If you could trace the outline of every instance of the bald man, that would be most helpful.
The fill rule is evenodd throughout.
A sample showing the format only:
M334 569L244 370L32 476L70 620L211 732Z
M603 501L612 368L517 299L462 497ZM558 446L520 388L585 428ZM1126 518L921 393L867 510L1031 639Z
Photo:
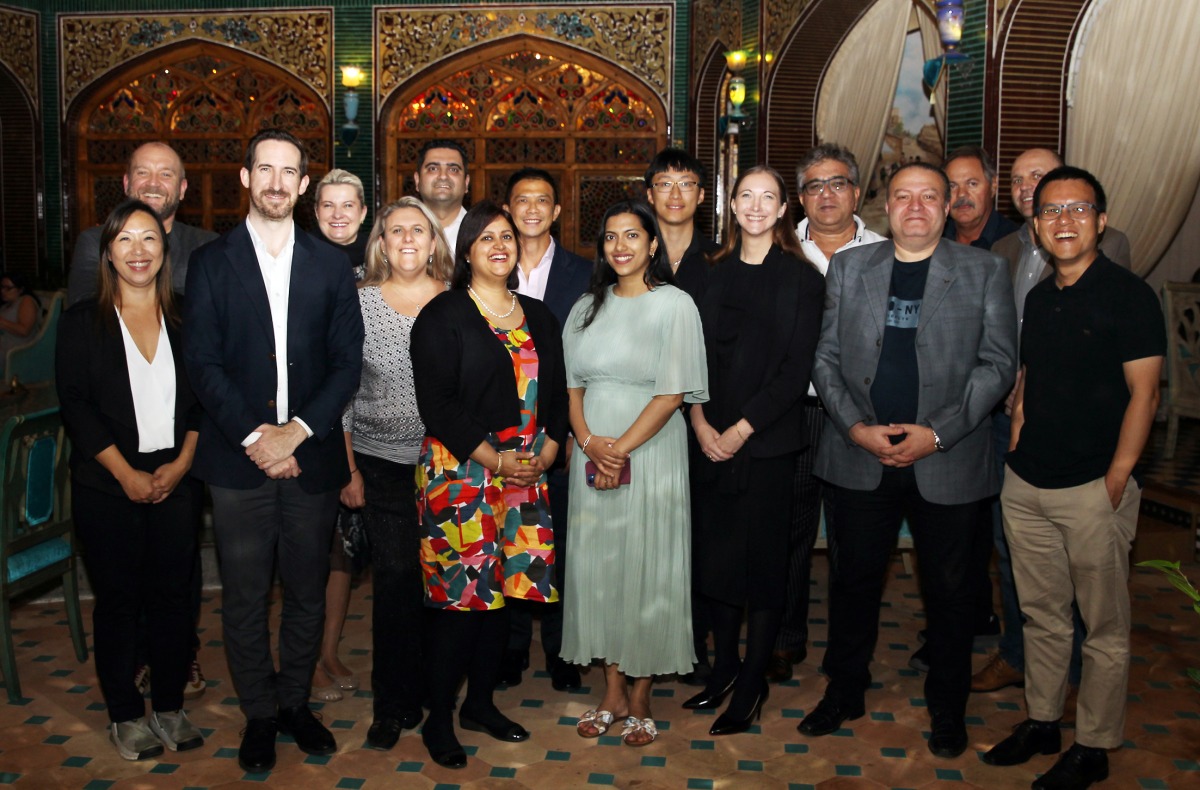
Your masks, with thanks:
M217 237L216 233L190 226L176 219L176 213L187 189L186 172L181 158L170 146L162 142L151 142L138 147L131 156L123 181L126 197L140 199L154 209L162 221L167 234L173 287L177 293L184 293L188 262L192 251ZM98 278L100 226L83 230L76 243L68 275L67 306L95 296Z

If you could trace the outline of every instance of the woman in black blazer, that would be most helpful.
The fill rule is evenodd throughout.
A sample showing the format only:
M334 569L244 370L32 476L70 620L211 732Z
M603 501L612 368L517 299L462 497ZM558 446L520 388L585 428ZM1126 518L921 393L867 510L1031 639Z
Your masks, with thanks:
M71 442L73 516L96 601L93 618L96 670L110 718L110 738L123 758L134 760L201 746L204 739L182 710L183 692L192 655L193 629L190 593L201 504L202 485L188 475L196 445L200 411L186 377L163 224L148 204L128 199L115 208L101 229L98 296L75 305L61 317L57 338L56 381L63 419ZM135 684L135 629L142 609L148 618L149 660L154 669L152 715L146 719L144 701Z
M759 165L744 172L735 182L730 205L737 221L724 247L713 255L716 264L700 306L708 362L710 402L691 406L691 419L702 455L691 466L698 483L694 488L696 587L711 604L716 660L707 688L684 703L685 708L716 708L732 690L730 706L712 725L711 735L745 732L767 697L765 671L780 625L786 592L788 535L793 499L793 476L796 454L808 445L802 409L820 329L825 280L804 258L786 200L786 186L776 170ZM739 671L738 644L743 609L749 610L746 654Z
M529 732L499 712L492 698L509 634L505 596L545 602L558 601L546 476L567 433L567 400L561 338L556 319L541 301L515 294L518 247L511 217L489 200L469 209L458 232L452 289L432 299L420 312L411 333L411 351L417 405L427 433L417 471L422 538L421 554L426 606L433 609L426 662L429 675L430 712L421 736L434 762L447 767L464 768L467 758L454 733L451 714L458 681L465 671L469 689L460 709L460 726L512 742L527 740Z

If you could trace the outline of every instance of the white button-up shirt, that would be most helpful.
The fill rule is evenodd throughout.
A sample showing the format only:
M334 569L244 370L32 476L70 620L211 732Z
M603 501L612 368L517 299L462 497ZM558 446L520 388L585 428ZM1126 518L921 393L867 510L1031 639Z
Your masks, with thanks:
M518 264L518 285L517 290L519 294L535 298L543 301L548 281L551 264L555 250L555 242L551 236L549 245L539 261L526 277L523 267Z

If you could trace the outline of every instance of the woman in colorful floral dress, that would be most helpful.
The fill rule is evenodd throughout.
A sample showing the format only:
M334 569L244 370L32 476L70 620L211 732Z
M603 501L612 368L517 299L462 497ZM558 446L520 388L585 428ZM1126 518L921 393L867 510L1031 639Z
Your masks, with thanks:
M558 601L545 473L552 464L567 433L567 404L561 340L555 318L540 301L514 294L518 248L511 217L493 202L483 202L471 208L460 225L451 290L433 299L419 314L412 333L412 357L418 407L428 433L417 469L418 508L423 530L421 561L426 583L425 602L433 610L427 662L431 709L421 735L433 761L448 767L464 767L467 758L455 735L451 716L456 686L464 673L468 676L467 695L460 708L460 726L506 741L524 741L530 734L498 711L492 699L508 634L505 596L547 602Z

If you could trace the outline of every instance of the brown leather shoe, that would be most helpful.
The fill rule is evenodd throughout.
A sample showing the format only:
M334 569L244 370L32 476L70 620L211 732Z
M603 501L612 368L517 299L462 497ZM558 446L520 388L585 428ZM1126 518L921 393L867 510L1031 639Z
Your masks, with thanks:
M996 652L981 670L971 678L971 692L993 692L1011 686L1024 687L1025 683L1023 672L1012 667L1000 654Z
M765 674L767 681L771 683L780 683L791 679L793 675L793 665L804 661L807 651L803 648L799 650L778 650L773 652L769 660Z

